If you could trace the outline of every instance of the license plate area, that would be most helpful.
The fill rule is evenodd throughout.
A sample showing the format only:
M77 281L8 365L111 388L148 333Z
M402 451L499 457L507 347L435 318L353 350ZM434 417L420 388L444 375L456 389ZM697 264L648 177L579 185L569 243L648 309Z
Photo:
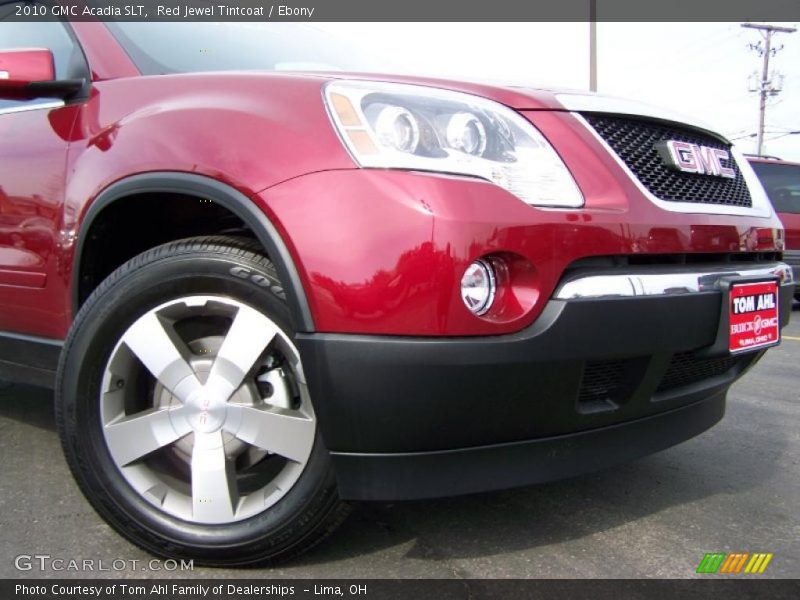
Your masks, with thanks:
M743 280L731 281L727 294L722 294L728 306L722 308L727 311L728 320L728 349L731 355L771 347L780 343L779 287L776 279L754 281Z

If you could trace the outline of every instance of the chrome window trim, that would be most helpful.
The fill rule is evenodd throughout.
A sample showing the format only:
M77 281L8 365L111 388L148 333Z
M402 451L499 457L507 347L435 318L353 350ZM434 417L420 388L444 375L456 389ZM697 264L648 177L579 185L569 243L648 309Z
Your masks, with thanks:
M776 276L781 284L789 284L793 282L793 273L791 267L784 263L773 263L765 266L747 267L736 265L700 270L663 270L659 272L631 272L619 274L608 273L579 276L560 284L553 296L556 300L568 300L588 298L637 297L696 293L720 290L719 282L723 277L736 276L754 278Z
M66 103L62 100L53 100L55 101L50 101L11 107L7 108L0 108L0 116L8 114L38 110L53 109L63 107Z
M763 188L755 173L749 163L736 147L731 147L731 155L741 172L750 193L752 202L752 207L740 207L716 204L665 201L658 198L649 191L621 158L580 113L570 113L582 124L610 155L646 198L661 209L672 212L688 214L707 214L763 217L768 218L774 216L774 212ZM678 120L677 124L687 124ZM658 115L649 115L658 119Z

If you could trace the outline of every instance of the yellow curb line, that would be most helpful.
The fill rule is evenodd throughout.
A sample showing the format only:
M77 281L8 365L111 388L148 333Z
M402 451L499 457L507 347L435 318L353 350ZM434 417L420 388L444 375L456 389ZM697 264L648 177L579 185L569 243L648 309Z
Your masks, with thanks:
M790 340L795 341L800 341L800 337L784 336L782 336L782 339Z

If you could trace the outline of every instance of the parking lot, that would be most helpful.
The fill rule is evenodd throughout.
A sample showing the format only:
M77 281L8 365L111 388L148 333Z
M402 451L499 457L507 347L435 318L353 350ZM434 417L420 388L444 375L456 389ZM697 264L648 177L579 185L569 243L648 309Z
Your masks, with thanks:
M680 446L624 466L573 479L518 490L444 500L391 504L359 504L343 526L319 547L297 561L277 569L239 570L195 569L193 574L148 570L149 556L114 533L92 510L75 485L63 460L52 416L52 392L19 386L0 390L0 577L81 576L140 577L144 576L369 578L380 577L424 578L625 577L691 577L706 552L769 552L775 554L763 577L800 577L800 310L797 304L780 348L774 349L730 392L727 417L712 430ZM15 568L15 556L44 555L67 560L126 561L128 568L91 573Z

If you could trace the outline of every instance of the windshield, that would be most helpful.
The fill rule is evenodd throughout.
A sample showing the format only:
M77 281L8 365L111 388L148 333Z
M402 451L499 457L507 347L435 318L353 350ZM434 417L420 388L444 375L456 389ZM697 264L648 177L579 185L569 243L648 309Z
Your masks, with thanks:
M333 36L311 26L294 23L212 23L108 22L106 25L144 75L214 71L248 70L295 71L371 71L382 70L371 60L363 58L363 52L358 52Z
M753 162L751 165L759 177L776 212L791 213L800 213L800 165L793 165L774 163Z

